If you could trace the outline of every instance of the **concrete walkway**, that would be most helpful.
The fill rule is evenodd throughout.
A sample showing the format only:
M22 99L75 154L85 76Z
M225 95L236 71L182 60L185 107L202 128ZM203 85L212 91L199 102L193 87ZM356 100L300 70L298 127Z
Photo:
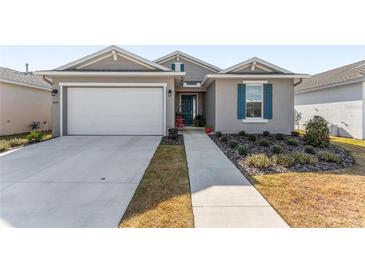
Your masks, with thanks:
M229 227L250 227L254 228L263 227L289 227L286 223L276 212L254 187L204 132L196 130L189 130L184 132L184 137L192 196L192 201L195 225L197 227L214 227L218 228Z

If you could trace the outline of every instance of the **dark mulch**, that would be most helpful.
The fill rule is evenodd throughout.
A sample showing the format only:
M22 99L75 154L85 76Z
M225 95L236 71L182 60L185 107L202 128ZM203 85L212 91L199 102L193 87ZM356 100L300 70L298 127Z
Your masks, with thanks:
M182 134L178 134L176 139L172 139L168 136L164 136L161 141L161 145L184 145L184 139Z
M304 165L298 164L290 167L286 167L275 164L267 168L260 169L250 166L245 163L245 158L249 155L254 154L259 154L263 153L269 157L273 156L272 149L272 145L280 145L283 149L283 154L286 154L294 152L304 152L304 148L305 144L303 138L300 136L297 137L285 135L284 140L276 140L275 135L271 135L268 137L264 137L261 135L256 135L257 142L249 141L247 136L240 136L237 134L223 134L230 140L234 140L238 141L240 145L244 145L248 147L248 155L246 156L242 156L238 154L237 148L233 149L229 147L229 144L222 143L216 135L208 135L225 154L243 173L251 175L258 175L278 173L317 171L326 171L344 168L352 165L354 161L350 154L340 147L335 145L331 145L327 148L315 148L316 154L321 151L328 151L336 154L341 158L341 162L337 163L320 161L313 165ZM270 143L270 147L259 146L258 141L263 138L267 139ZM297 140L299 144L298 146L291 146L287 144L287 138L292 138Z

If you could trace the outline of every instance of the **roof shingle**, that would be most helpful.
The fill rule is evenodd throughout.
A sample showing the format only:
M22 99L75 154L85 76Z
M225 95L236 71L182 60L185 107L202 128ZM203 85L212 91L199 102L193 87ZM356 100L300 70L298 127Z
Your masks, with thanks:
M43 80L42 76L35 75L31 72L27 73L18 71L3 67L0 67L0 82L2 80L14 82L21 84L30 85L37 87L49 89L51 89L51 87L48 83Z
M358 62L344 66L324 72L314 75L310 78L306 79L300 84L295 88L295 91L302 91L321 88L321 87L325 87L330 85L339 84L349 81L364 78L365 76L365 60L363 60Z

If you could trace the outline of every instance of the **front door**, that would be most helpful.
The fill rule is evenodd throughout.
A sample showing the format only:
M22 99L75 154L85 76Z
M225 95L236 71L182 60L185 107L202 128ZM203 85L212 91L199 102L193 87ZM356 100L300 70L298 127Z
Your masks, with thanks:
M181 95L181 104L182 114L184 118L184 121L185 125L191 125L193 121L193 95Z

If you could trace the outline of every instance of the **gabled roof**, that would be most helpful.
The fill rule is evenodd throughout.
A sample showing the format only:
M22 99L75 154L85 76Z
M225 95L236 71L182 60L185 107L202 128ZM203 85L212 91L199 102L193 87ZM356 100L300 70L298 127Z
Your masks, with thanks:
M234 73L240 73L239 71L244 69L249 67L251 72L253 73L258 73L254 70L257 68L265 73L276 73L293 74L293 72L287 70L275 65L257 57L253 57L253 58L247 60L230 67L224 70L223 70L219 72L223 74Z
M362 81L365 81L365 60L363 60L358 62L344 66L324 72L314 75L310 78L305 80L299 85L295 89L295 91L310 91L333 86L340 85Z
M116 54L132 60L139 64L143 65L150 68L154 70L165 71L171 71L171 70L163 66L156 63L150 61L142 57L132 53L117 46L113 45L103 49L92 54L79 59L62 66L53 70L62 71L77 68L77 65L79 65L91 60L94 59L97 61L107 58ZM95 59L100 56L103 56L99 59ZM110 55L106 55L109 51Z
M0 82L8 83L13 84L25 86L35 88L43 89L47 90L51 90L51 86L46 82L45 82L41 76L35 75L31 72L27 73L14 70L8 68L0 67Z
M160 64L176 57L178 58L181 57L186 59L191 62L208 69L212 71L213 72L217 72L221 71L221 69L213 65L201 60L197 58L180 51L175 51L171 53L159 58L153 61L156 63L158 63Z

